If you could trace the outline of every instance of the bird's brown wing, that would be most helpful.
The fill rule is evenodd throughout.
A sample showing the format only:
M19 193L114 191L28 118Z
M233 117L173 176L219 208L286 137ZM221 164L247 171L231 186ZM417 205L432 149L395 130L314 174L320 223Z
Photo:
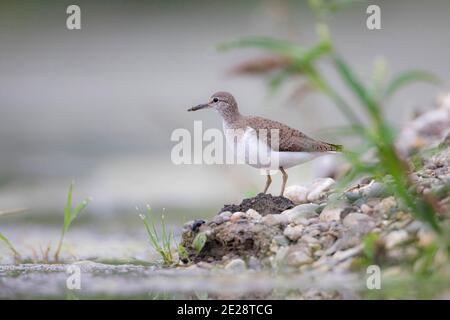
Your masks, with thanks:
M247 120L248 125L256 130L260 134L267 135L267 140L272 149L279 149L276 151L293 152L318 152L341 151L343 146L324 142L313 139L298 130L292 128L279 122L259 117L248 117ZM276 146L276 140L272 138L273 132L270 131L273 129L279 130L279 143L278 148ZM266 129L262 133L260 129Z

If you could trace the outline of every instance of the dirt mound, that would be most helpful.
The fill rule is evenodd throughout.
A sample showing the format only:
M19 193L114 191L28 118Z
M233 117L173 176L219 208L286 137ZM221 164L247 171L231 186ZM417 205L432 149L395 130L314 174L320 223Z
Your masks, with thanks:
M182 244L187 250L190 260L195 262L202 261L219 261L226 257L230 258L237 257L241 257L245 259L251 257L263 258L269 254L271 242L274 236L278 234L281 235L282 231L278 228L270 227L262 223L257 223L243 219L235 223L225 223L218 225L211 223L205 224L200 227L197 232L190 230L184 232L182 238ZM201 251L197 253L193 246L194 239L201 231L207 235L207 239Z
M259 193L256 197L244 199L239 205L225 205L219 212L219 213L228 211L233 213L234 212L245 212L250 209L257 211L262 217L269 214L279 214L284 211L292 208L295 206L293 202L285 197L279 196L273 196L269 194Z

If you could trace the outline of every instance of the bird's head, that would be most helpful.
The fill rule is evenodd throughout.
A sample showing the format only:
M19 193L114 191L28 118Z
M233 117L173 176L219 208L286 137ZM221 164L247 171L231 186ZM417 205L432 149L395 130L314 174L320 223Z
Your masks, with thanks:
M213 108L221 114L232 113L237 112L237 104L234 98L230 93L226 92L217 92L211 96L207 103L197 105L187 110L190 111L197 111L197 110Z

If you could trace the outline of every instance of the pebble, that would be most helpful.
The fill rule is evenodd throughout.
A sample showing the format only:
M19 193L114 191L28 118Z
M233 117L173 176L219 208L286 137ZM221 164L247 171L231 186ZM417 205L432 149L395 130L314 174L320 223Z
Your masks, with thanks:
M293 202L297 204L305 203L307 202L308 188L304 186L297 185L293 185L288 187L287 187L285 191L284 196Z
M387 187L383 184L379 182L373 181L372 182L368 184L368 185L361 188L360 189L361 194L366 197L369 198L381 198L385 197L389 195Z
M337 238L331 235L326 235L320 239L320 242L324 248L328 248L332 245L333 245Z
M316 257L320 257L324 255L326 253L322 250L316 250L313 255Z
M260 221L262 218L262 217L257 211L253 209L249 209L248 211L247 209L246 215L248 218L256 221Z
M210 263L202 261L201 261L197 263L197 266L202 269L212 269L213 267L214 266Z
M283 212L280 214L287 216L288 222L293 222L297 219L308 219L313 218L318 216L317 212L316 214L316 209L318 208L318 204L314 204L310 203L312 204L302 204L290 209Z
M308 220L309 224L316 224L320 222L320 221L319 217L315 218L312 218Z
M349 201L354 202L358 200L362 197L362 195L357 188L352 190L348 191L344 193L344 194Z
M211 222L217 224L215 225L219 225L223 223L224 222L224 218L222 216L218 215L219 216L215 216L211 221Z
M334 259L338 261L342 261L354 256L358 254L362 251L363 247L363 245L361 244L359 245L354 247L346 250L337 251L333 256Z
M281 246L288 246L289 244L289 239L284 235L277 235L273 237L272 241L275 242L276 245Z
M391 196L391 197L384 198L383 200L376 205L375 204L374 210L375 210L382 213L388 213L392 210L391 209L396 207L397 205L397 203L394 197Z
M291 222L297 225L301 225L306 226L310 224L310 221L308 219L302 218L295 218L295 220Z
M372 218L364 214L358 213L349 213L343 220L343 225L349 228L353 228L364 229L363 232L367 232L374 227L375 227L375 223Z
M252 256L248 259L248 265L249 269L255 270L258 271L262 269L262 265L261 263L256 257Z
M361 207L361 211L365 214L370 215L373 211L372 207L370 207L370 206L366 204L362 204Z
M352 202L359 200L363 197L368 198L381 198L385 197L389 195L387 187L383 184L379 182L372 180L369 184L362 186L358 188L355 188L344 193L348 200Z
M262 218L262 222L268 226L275 226L280 224L285 225L289 224L288 223L287 217L280 214L268 214Z
M320 235L321 232L317 229L310 229L307 234L313 237Z
M239 220L244 217L245 217L245 213L243 212L236 212L231 215L230 220L231 222L235 222Z
M329 230L331 225L329 222L320 222L315 225L318 230L320 230L320 232L325 232Z
M314 237L308 234L301 236L301 241L305 242L309 244L316 244L320 243L320 241Z
M341 217L341 213L343 209L344 208L327 206L324 209L320 215L320 217L319 217L321 221L340 221Z
M242 259L236 258L238 259L233 259L233 260L226 264L225 268L226 270L235 271L245 271L246 269L246 264Z
M386 249L391 249L401 243L406 241L409 237L407 231L403 230L396 230L391 232L384 238Z
M294 226L288 225L285 229L283 234L288 238L293 241L297 241L301 236L304 228L302 225L298 225Z
M324 197L325 193L325 191L329 190L335 183L334 179L330 178L321 178L313 182L307 196L307 201L312 202L319 200Z
M312 257L309 249L304 247L305 246L300 247L294 246L295 247L291 247L287 253L286 257L286 261L287 265L294 267L300 267L300 266L312 263L314 261Z
M436 240L436 235L431 231L426 230L424 229L420 229L417 234L418 238L418 245L424 247L425 247L435 242Z
M230 218L232 214L230 211L226 211L222 212L218 215L221 216L223 218Z

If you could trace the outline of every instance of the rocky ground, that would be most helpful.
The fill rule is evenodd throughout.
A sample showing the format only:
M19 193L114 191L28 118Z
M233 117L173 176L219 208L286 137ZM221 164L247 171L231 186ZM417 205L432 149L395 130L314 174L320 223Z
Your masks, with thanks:
M320 178L308 185L292 185L287 188L284 197L276 197L269 194L259 194L238 204L226 205L212 218L207 221L199 219L186 223L179 240L186 252L179 255L177 263L169 268L152 265L98 262L83 260L73 263L82 269L82 291L68 291L66 285L68 264L38 264L0 265L0 298L103 298L107 297L144 298L276 298L309 299L388 298L450 298L450 270L448 252L427 224L413 217L399 201L391 195L385 183L365 177L344 189L332 178ZM437 108L420 115L405 127L399 138L400 152L411 161L421 164L410 175L423 195L432 194L441 210L439 223L448 235L448 212L450 189L450 95L442 95ZM379 266L382 273L382 290L367 291L367 268L370 264Z
M253 198L243 200L240 205L226 205L211 221L195 220L185 225L181 244L187 249L189 256L185 263L204 268L222 268L242 271L267 269L303 273L313 272L350 274L364 271L364 267L373 264L386 267L387 274L400 275L404 271L412 268L413 272L420 270L428 256L426 252L431 250L433 263L446 266L448 259L446 250L433 249L437 244L436 236L426 223L414 218L402 204L390 194L389 187L366 176L347 190L339 189L332 178L318 179L308 186L295 185L288 187L284 197L276 197L266 194L259 194ZM404 129L400 137L401 150L406 157L415 152L420 156L420 170L411 173L411 177L423 194L432 194L444 212L448 212L450 183L450 103L448 94L441 99L439 108L420 115ZM339 290L319 291L317 295L325 297L343 297ZM196 241L202 235L206 240L200 251ZM439 216L443 227L447 224L448 215ZM449 284L448 265L444 274L444 283ZM305 292L300 290L297 297L304 297Z

